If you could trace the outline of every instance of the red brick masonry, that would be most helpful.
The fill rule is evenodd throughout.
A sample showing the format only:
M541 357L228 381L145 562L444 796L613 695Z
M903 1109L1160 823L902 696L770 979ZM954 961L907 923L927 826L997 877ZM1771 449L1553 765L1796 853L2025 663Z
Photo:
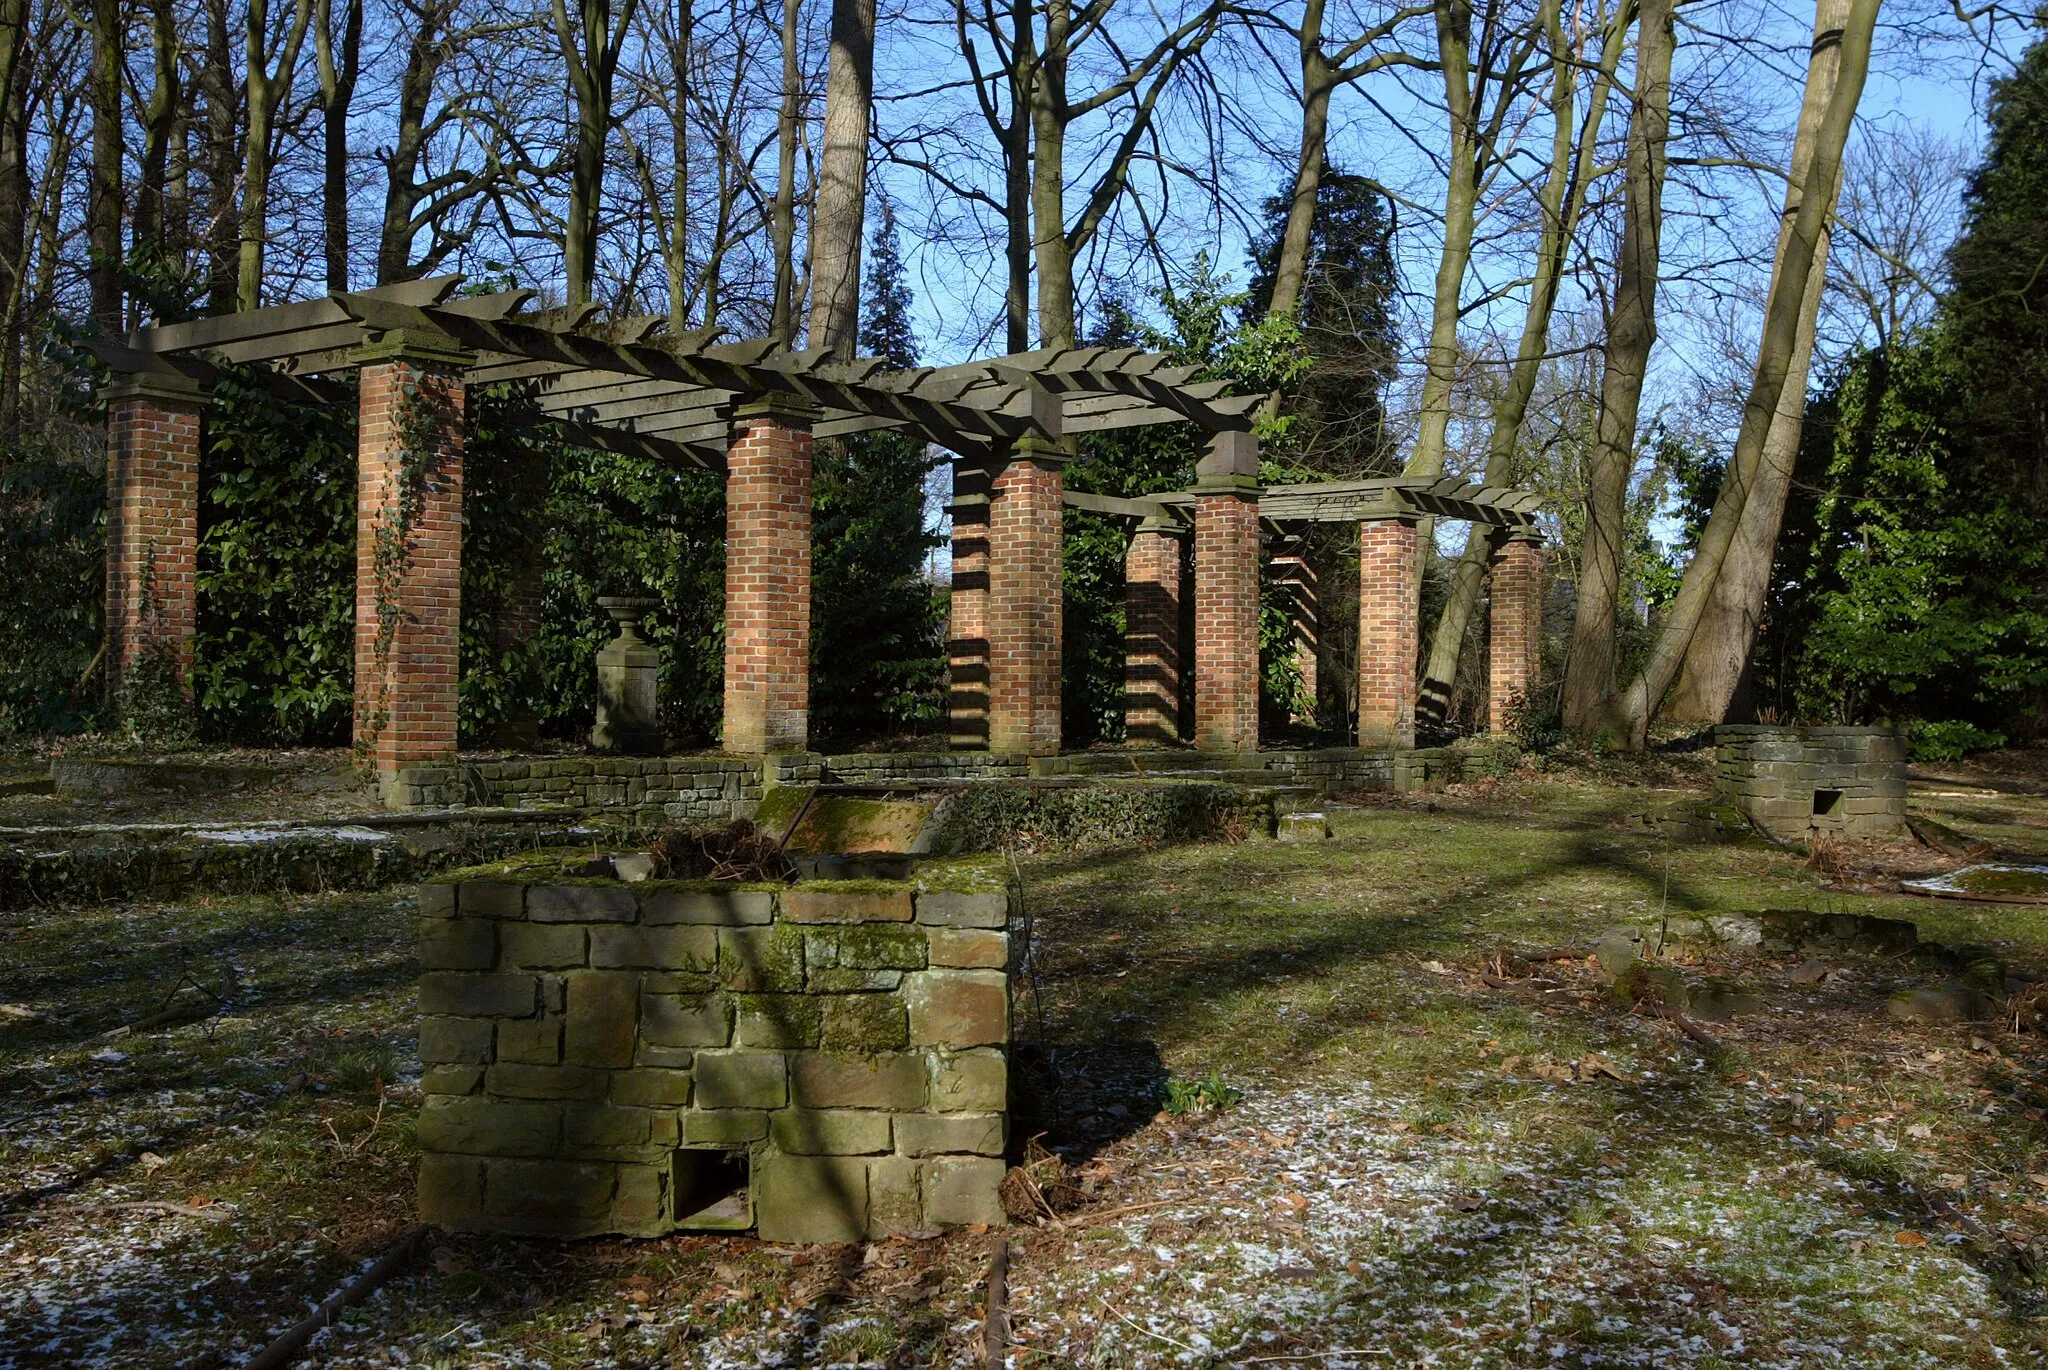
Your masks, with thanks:
M1125 717L1127 741L1136 744L1163 744L1178 741L1181 691L1181 539L1175 532L1141 526L1132 537L1126 555L1126 662Z
M1061 735L1063 456L1025 440L995 476L989 524L989 749L1039 756L1058 755Z
M811 580L811 500L813 441L807 412L785 400L743 405L735 415L728 452L724 751L742 755L804 751L807 745Z
M1540 672L1542 613L1542 553L1537 541L1518 537L1509 539L1496 549L1491 562L1488 709L1489 730L1500 734L1510 727L1512 712L1525 698Z
M191 641L196 622L196 538L202 398L137 387L113 394L108 403L108 499L106 609L110 647L106 677L114 689L130 664L149 649L163 647L175 654L181 673L191 666Z
M1203 752L1251 752L1258 747L1260 540L1257 490L1198 494L1195 509L1195 746Z
M952 510L948 643L949 648L948 743L955 750L984 750L989 744L989 473L961 462L954 467L954 502Z
M1359 678L1358 683L1358 741L1360 746L1413 746L1419 628L1418 582L1416 568L1417 526L1410 518L1391 517L1368 520L1360 524Z

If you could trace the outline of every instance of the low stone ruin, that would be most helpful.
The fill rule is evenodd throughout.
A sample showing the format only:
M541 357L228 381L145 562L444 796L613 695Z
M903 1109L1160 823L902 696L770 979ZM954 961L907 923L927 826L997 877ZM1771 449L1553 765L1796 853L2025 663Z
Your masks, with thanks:
M1908 775L1905 742L1895 729L1883 727L1791 727L1723 724L1716 728L1716 796L1773 836L1798 842L1818 835L1873 839L1904 831Z
M999 858L924 861L903 880L851 879L746 884L640 878L641 863L554 852L447 876L421 887L424 1108L419 1122L421 1215L444 1228L570 1237L606 1233L656 1235L680 1229L748 1230L775 1242L839 1242L1003 1220L996 1192L1005 1171L1010 899Z

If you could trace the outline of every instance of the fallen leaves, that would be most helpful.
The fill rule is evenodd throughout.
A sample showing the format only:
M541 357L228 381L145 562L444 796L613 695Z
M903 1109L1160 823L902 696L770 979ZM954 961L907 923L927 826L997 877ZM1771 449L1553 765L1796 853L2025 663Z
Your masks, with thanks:
M1627 1083L1629 1078L1604 1057L1590 1053L1576 1060L1559 1060L1546 1055L1527 1057L1516 1055L1505 1058L1501 1064L1503 1074L1508 1075L1524 1068L1536 1078L1553 1083L1588 1083L1603 1079Z
M1894 1234L1894 1242L1901 1247L1914 1248L1925 1247L1928 1243L1927 1237L1917 1231L1909 1230L1902 1230Z

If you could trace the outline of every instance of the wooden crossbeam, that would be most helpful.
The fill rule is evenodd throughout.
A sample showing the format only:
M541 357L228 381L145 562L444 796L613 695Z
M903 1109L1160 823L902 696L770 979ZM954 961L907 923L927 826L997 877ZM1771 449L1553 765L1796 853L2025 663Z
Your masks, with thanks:
M651 460L674 467L704 469L723 472L726 466L724 445L701 441L680 441L665 437L632 433L605 426L585 424L557 418L552 421L566 440L573 445Z

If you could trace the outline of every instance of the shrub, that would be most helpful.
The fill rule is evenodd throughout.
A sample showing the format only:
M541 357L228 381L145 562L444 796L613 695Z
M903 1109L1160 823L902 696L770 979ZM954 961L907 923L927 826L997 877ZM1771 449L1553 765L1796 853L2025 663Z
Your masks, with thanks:
M2007 740L2005 734L1980 728L1964 720L1920 721L1907 724L1905 728L1912 760L1957 761L1972 753L1993 749L2004 745Z

